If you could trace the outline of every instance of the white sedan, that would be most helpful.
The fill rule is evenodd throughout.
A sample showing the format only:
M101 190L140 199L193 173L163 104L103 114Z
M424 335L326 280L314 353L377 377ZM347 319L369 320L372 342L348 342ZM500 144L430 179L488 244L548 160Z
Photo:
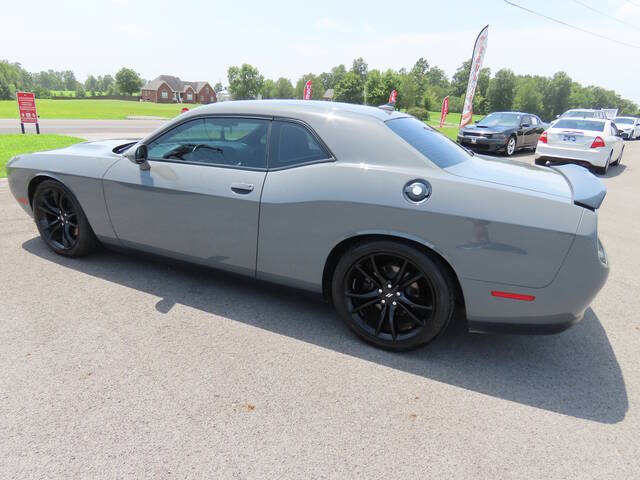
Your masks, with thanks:
M606 174L610 165L618 165L621 161L624 149L624 142L618 129L613 121L600 119L561 118L553 126L541 134L535 152L535 164L544 165L548 163L576 163L588 167L596 167L599 173Z
M622 133L622 137L625 139L632 140L640 138L640 119L635 117L616 117L614 121L617 127Z

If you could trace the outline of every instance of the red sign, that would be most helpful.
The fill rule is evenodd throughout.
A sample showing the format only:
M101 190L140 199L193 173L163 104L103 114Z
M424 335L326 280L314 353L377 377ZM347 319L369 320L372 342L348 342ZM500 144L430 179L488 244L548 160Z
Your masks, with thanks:
M38 120L35 103L35 97L34 93L28 92L17 92L17 98L19 109L20 115L20 119L21 123L38 123Z
M306 100L311 100L312 92L312 81L310 80L306 82L303 95L303 99Z
M449 96L446 96L443 101L441 112L440 128L442 128L445 122L449 109Z
M184 106L181 110L181 113L185 113L185 112L189 111L189 108L185 107Z
M395 104L397 97L397 92L395 89L391 91L389 98L389 104Z

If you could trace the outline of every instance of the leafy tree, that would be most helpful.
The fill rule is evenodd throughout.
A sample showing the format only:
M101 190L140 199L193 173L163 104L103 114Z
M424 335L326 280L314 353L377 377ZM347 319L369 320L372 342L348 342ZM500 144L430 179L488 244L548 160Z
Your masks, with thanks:
M568 108L570 95L571 95L572 79L564 72L557 72L549 82L545 97L546 112L544 113L549 117L554 117L565 112Z
M139 91L143 84L143 82L138 73L131 69L123 67L116 73L115 78L115 83L119 92L126 94L131 95L136 92Z
M407 109L416 106L420 97L421 99L418 83L413 75L409 73L405 73L401 75L398 91L397 104L398 108Z
M75 96L78 98L84 98L86 95L85 89L84 89L83 85L79 82L78 81L76 87L75 92Z
M360 75L350 70L344 77L335 87L335 100L348 103L361 104L364 102L364 83Z
M84 86L85 90L91 92L91 95L94 96L95 92L99 90L99 84L97 79L92 75L88 75L87 79L85 81Z
M263 83L261 91L262 98L265 99L269 99L276 98L275 95L275 81L274 81L270 79L266 79Z
M217 82L213 87L215 92L218 93L224 90L224 87L221 82Z
M318 76L320 81L322 85L325 90L333 88L340 82L347 72L346 68L344 64L340 64L340 65L333 67L330 72L323 72Z
M383 81L383 77L379 70L374 69L374 70L369 71L365 85L365 99L367 104L377 106L386 103L390 94L386 89Z
M286 99L290 99L295 97L295 90L290 80L286 78L280 77L275 83L274 98Z
M471 59L470 59L463 62L461 66L457 69L453 76L451 81L452 93L457 96L465 95L468 83L469 75L471 68Z
M448 88L450 85L449 81L444 71L435 65L434 67L429 68L425 75L428 87L439 87Z
M489 67L485 67L480 70L478 74L478 78L476 88L476 95L479 94L484 97L486 97L489 84L491 76L491 71ZM465 95L466 93L466 86L465 88Z
M77 83L74 72L70 70L69 70L62 72L62 73L64 84L64 89L67 90L75 90Z
M115 82L113 77L108 74L103 76L101 81L99 89L103 92L108 92Z
M363 83L365 83L368 72L368 65L361 56L358 58L353 60L352 67L350 71L358 75Z
M427 79L427 75L429 68L429 64L427 60L421 57L416 62L409 73L415 78L418 89L418 96L423 96L426 90L428 83Z
M531 78L525 78L519 80L517 83L516 93L514 98L513 109L521 111L531 113L541 116L543 115L543 94L539 91L535 80Z
M311 73L309 73L304 75L297 81L295 89L295 98L302 99L303 97L305 85L308 80L311 80L312 84L312 100L321 100L323 97L325 91L322 82L319 77Z
M501 69L496 73L495 77L490 80L487 92L487 99L490 112L491 111L507 111L512 109L515 95L516 83L516 75L509 69Z
M252 99L256 98L260 92L264 81L264 77L259 72L257 68L249 64L243 63L240 67L232 66L228 68L228 76L229 90L232 96L235 100Z

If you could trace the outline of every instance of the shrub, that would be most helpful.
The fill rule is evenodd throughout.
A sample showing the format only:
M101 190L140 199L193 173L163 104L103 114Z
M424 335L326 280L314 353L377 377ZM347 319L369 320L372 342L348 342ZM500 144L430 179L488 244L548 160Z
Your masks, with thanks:
M407 110L407 113L421 120L426 121L429 119L429 115L428 111L424 108L420 107L412 107Z

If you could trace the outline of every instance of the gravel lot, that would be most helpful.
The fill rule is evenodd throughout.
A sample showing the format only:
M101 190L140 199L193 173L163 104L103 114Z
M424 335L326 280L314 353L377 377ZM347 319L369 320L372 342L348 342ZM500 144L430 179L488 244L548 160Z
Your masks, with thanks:
M10 195L5 179L0 185L0 478L434 478L555 478L640 479L640 281L640 213L640 143L627 143L622 167L613 167L605 180L609 193L600 212L600 235L613 267L607 284L581 323L560 335L541 337L466 334L459 322L428 348L403 355L376 350L358 341L334 315L332 309L315 296L212 271L105 252L78 261L52 255L37 236L36 228ZM516 160L532 162L532 155L518 155Z

